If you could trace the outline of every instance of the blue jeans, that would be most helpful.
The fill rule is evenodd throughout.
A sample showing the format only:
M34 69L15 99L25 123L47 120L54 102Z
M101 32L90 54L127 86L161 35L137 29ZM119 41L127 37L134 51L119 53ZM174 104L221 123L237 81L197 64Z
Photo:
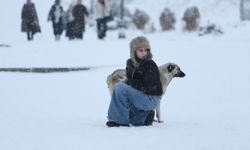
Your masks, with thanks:
M161 96L156 96L148 95L143 92L132 87L124 83L117 83L114 88L113 94L111 100L108 111L108 119L112 121L114 121L121 124L130 124L138 126L143 125L149 112L153 110L160 105L160 102Z

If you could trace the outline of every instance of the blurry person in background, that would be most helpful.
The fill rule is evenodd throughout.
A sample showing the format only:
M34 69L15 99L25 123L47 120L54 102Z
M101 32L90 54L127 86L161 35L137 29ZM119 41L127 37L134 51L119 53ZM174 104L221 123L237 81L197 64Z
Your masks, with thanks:
M96 7L95 5L95 10L97 25L97 35L99 39L103 39L106 36L107 26L108 17L110 17L110 6L109 8L108 4L106 0L97 0Z
M82 4L82 0L77 0L77 4L74 7L72 11L74 18L73 28L73 32L74 38L79 39L83 39L83 32L85 32L85 17L88 17L89 14L86 7Z
M34 33L41 32L41 30L39 24L38 18L34 3L33 4L31 0L27 0L25 4L23 5L21 17L22 18L21 29L22 32L27 32L27 37L28 41L33 40Z
M72 4L71 3L66 13L66 36L67 38L68 36L69 40L73 40L74 38L74 31L73 33L74 27L74 17L72 11L73 11L74 5Z
M48 19L48 21L52 21L52 24L55 37L55 40L60 40L60 37L63 31L64 27L63 23L63 19L64 15L63 8L60 3L60 0L55 0L55 3L51 8L49 12Z

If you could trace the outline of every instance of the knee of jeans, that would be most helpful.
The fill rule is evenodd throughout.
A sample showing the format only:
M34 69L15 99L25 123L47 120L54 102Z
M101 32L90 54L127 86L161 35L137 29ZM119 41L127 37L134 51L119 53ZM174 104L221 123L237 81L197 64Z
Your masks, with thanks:
M124 83L116 83L114 89L116 91L123 91L126 87L127 85Z

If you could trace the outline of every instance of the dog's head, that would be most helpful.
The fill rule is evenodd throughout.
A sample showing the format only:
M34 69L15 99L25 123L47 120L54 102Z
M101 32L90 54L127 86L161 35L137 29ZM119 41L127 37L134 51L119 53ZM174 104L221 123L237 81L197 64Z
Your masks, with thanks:
M111 74L107 77L107 83L109 88L111 84L113 85L118 82L126 82L127 78L126 77L126 70L122 69L118 69L116 70Z
M179 66L173 63L168 63L166 64L165 64L161 66L160 67L160 71L164 74L171 75L173 77L181 77L179 78L185 77L185 73L181 70Z
M107 80L107 84L109 89L110 95L112 95L115 84L119 82L126 82L127 80L126 74L126 70L124 69L119 69L115 70L112 74L108 75Z

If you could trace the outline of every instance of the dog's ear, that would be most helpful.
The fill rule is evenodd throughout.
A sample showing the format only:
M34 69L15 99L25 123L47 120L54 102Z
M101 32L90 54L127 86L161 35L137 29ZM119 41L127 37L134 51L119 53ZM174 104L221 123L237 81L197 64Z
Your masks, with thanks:
M174 68L174 66L173 65L169 65L167 68L169 72L172 72Z

